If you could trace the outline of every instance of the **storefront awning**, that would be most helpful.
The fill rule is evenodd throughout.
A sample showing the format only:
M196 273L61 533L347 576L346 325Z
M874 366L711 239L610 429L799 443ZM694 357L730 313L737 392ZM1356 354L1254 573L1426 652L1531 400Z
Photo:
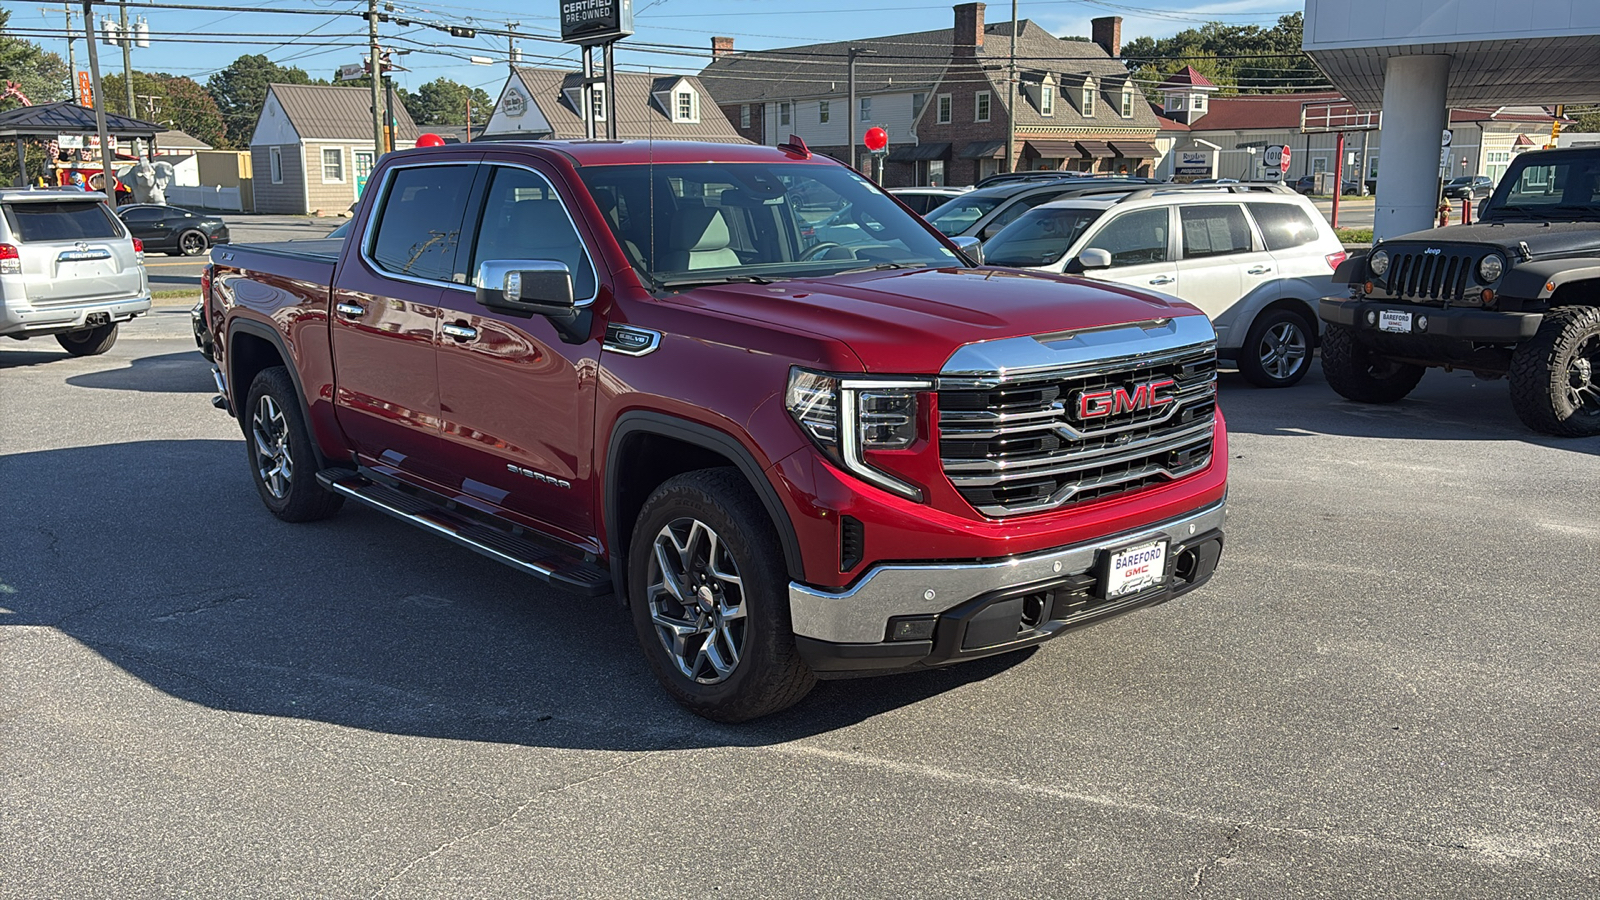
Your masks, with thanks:
M1113 148L1121 157L1143 159L1153 159L1159 155L1153 143L1145 141L1120 141L1112 141Z
M1063 159L1077 159L1080 155L1074 142L1069 140L1030 140L1025 143L1025 147L1040 158Z
M893 148L888 155L889 161L904 162L924 161L945 158L949 153L952 145L948 142L934 142L911 145L904 145Z
M1099 141L1080 140L1075 143L1085 158L1114 158L1116 155L1107 142Z
M1004 154L1005 141L975 141L967 144L960 154L960 158L971 159L998 158Z

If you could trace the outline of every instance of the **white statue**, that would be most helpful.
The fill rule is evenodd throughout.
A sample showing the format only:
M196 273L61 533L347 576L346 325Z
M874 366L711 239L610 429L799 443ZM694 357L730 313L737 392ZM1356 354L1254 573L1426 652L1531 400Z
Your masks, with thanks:
M164 161L153 163L148 159L141 159L132 169L133 188L136 201L140 203L166 204L165 190L172 182L175 173L171 164Z

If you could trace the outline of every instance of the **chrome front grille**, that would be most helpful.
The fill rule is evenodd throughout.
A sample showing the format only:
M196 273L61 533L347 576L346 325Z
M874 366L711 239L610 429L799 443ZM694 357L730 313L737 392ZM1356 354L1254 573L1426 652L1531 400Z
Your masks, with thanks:
M1102 366L1078 365L975 385L971 379L942 379L939 394L940 455L945 473L965 499L985 516L1004 517L1057 509L1174 480L1203 469L1211 460L1216 402L1216 349L1209 341L1140 358L1111 361ZM1107 393L1131 400L1101 417L1083 418L1085 406L1096 412L1096 404L1114 405ZM1139 385L1166 384L1152 395L1165 403L1138 405Z
M1384 284L1390 294L1414 300L1435 300L1445 303L1459 303L1471 284L1478 260L1471 255L1451 253L1391 252L1391 260Z

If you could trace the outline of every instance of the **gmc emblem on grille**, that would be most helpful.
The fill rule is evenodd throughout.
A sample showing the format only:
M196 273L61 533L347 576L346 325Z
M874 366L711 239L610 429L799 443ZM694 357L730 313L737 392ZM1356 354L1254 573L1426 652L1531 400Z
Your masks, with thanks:
M1176 402L1176 396L1164 392L1176 386L1175 380L1169 378L1141 383L1133 386L1131 391L1122 387L1080 392L1076 395L1076 410L1078 420L1089 420L1162 407Z

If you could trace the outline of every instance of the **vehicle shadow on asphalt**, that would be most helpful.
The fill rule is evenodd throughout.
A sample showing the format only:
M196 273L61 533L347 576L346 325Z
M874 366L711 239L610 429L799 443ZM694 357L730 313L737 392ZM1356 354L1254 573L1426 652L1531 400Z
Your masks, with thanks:
M759 722L727 727L694 717L673 703L652 678L628 618L615 599L584 600L549 589L533 579L366 508L347 506L331 520L297 526L278 521L262 507L248 476L242 440L140 441L0 456L0 479L9 494L0 516L0 642L21 626L51 627L170 697L230 712L310 721L408 736L580 749L647 750L766 745L839 729L1000 675L1031 657L1028 651L940 670L820 684L798 707Z
M64 350L22 350L2 349L0 353L0 370L45 364L69 358ZM55 347L55 340L48 338L32 338L28 343L40 342L39 346L44 346L46 342ZM20 341L16 346L23 346Z
M1346 400L1331 389L1322 377L1319 364L1299 385L1282 389L1262 389L1251 386L1239 374L1224 371L1219 378L1219 400L1230 433L1288 437L1314 435L1463 442L1514 441L1584 454L1600 455L1600 438L1564 438L1540 434L1527 428L1514 414L1506 381L1482 381L1467 373L1430 370L1413 394L1394 404L1367 404Z
M156 356L136 357L123 368L100 371L72 376L65 379L65 383L77 387L143 392L170 393L216 393L215 383L210 373L210 365L196 349Z

